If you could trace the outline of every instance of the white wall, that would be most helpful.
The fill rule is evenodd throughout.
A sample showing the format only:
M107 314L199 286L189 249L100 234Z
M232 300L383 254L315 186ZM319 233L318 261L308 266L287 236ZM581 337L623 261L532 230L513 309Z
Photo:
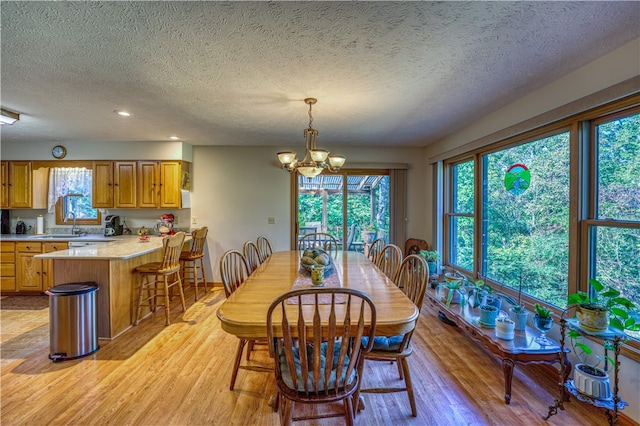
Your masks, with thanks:
M192 217L198 221L194 226L209 226L208 246L215 282L220 282L218 266L221 255L229 249L241 249L246 240L255 240L260 234L268 237L274 250L288 250L290 243L290 175L279 167L276 152L287 149L300 151L304 146L282 147L255 147L195 146L192 175ZM345 156L354 168L359 163L409 163L407 198L408 211L407 236L422 238L426 231L426 222L422 219L425 207L422 183L424 179L424 168L422 149L326 147ZM268 216L276 219L276 224L267 224Z
M468 125L425 149L425 164L427 164L424 184L427 202L434 199L432 188L432 167L429 163L429 158L445 153L451 150L559 107L634 77L640 75L640 37L632 42L589 64L553 83L536 91L496 112ZM640 364L623 356L621 360L620 395L630 404L622 413L636 421L640 421ZM431 225L434 212L430 208L425 213L425 221ZM559 340L558 327L555 327L551 336ZM429 229L427 233L427 240L433 239L433 230ZM574 397L570 403L578 404ZM561 412L557 417L561 419Z

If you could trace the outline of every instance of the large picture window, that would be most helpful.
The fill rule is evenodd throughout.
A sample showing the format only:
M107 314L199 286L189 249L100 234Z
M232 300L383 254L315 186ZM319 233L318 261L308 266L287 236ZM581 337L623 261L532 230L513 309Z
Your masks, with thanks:
M560 307L566 307L568 283L569 199L569 132L563 132L554 135L518 145L483 156L483 230L481 275L517 290L522 282L522 290L530 295ZM511 183L511 179L523 179L519 174L529 173L526 181Z
M503 140L462 153L444 162L445 226L443 264L476 279L486 279L496 290L515 296L521 288L527 306L540 302L556 307L558 313L567 307L567 296L577 291L588 291L589 278L596 278L608 287L612 286L637 305L636 314L640 316L640 192L640 105L624 100ZM633 337L640 339L640 333L632 333Z

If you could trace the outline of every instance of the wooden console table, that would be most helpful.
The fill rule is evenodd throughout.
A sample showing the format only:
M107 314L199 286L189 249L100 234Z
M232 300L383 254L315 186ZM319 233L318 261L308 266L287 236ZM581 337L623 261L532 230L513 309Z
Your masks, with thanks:
M550 346L541 346L533 340L541 333L535 329L528 326L522 331L516 330L514 339L509 341L500 339L496 336L495 329L481 327L478 323L479 315L478 309L470 307L468 303L462 304L451 304L448 309L443 301L437 298L434 289L428 288L426 293L427 299L436 312L442 312L448 319L454 323L469 337L479 342L493 354L502 360L505 385L505 403L509 404L511 399L512 377L515 364L550 364L561 363L561 345L556 342ZM565 359L564 377L566 381L571 371L571 364ZM563 399L568 400L566 393ZM570 352L565 347L565 353Z

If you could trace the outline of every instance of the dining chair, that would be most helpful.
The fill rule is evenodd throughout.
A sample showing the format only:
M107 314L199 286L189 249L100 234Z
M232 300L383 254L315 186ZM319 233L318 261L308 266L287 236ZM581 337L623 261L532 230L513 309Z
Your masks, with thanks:
M220 271L226 297L231 296L246 280L250 276L249 266L243 254L237 250L229 250L221 256L220 267ZM251 350L254 344L254 340L239 339L230 382L230 390L234 389L235 383L239 369L243 368L240 364L245 346L249 344L247 351L247 360L249 360ZM252 370L257 370L257 368L252 368Z
M303 251L307 249L321 248L322 249L333 256L333 257L337 256L338 250L338 242L336 238L330 234L324 233L313 233L311 234L307 234L301 237L298 243L298 250Z
M387 277L393 281L395 279L402 261L403 260L402 251L397 245L391 244L387 244L379 254L376 265Z
M208 231L208 227L203 227L192 232L192 239L190 249L181 252L180 257L181 269L183 284L184 288L190 281L194 288L195 300L198 301L198 284L201 280L206 294L207 290L207 281L204 260L204 248Z
M382 238L378 238L372 242L368 250L367 257L375 264L377 264L378 256L379 258L380 253L386 244L385 240Z
M266 236L259 236L257 239L256 244L258 248L260 263L264 262L273 252L271 245L269 241Z
M267 311L267 331L270 356L274 359L276 385L278 391L275 408L279 412L281 424L287 425L294 421L343 416L346 425L353 425L354 419L353 395L358 390L361 372L362 355L370 350L374 342L376 319L375 305L369 296L356 290L344 288L309 288L287 292L275 299ZM294 417L295 404L323 404L343 401L344 413L321 414L314 417ZM307 309L301 309L302 303L310 303L303 298L311 298L312 302ZM367 339L368 344L363 344L363 338Z
M249 240L250 241L246 241L243 247L244 256L246 260L249 267L249 272L252 273L257 269L260 264L260 258L259 251L257 245L253 241Z
M146 263L135 268L135 272L141 274L141 281L137 306L137 310L136 319L133 325L138 325L143 306L148 306L155 313L159 298L163 303L165 311L165 324L170 326L170 290L177 286L183 311L183 313L186 309L181 277L181 271L180 256L185 237L185 232L179 232L171 236L166 236L163 240L163 256L161 261Z
M377 388L359 389L354 396L354 400L358 405L356 411L360 410L359 393L378 393L407 392L413 417L417 417L417 412L414 393L407 359L412 353L411 339L415 328L403 335L375 337L372 350L365 354L365 360L390 362L388 361L396 361L400 377L405 383L405 387ZM408 255L401 263L399 272L396 276L396 283L404 293L416 306L420 310L426 289L428 273L428 268L424 259L417 255ZM365 337L362 342L363 346L371 343ZM358 374L362 377L363 362Z

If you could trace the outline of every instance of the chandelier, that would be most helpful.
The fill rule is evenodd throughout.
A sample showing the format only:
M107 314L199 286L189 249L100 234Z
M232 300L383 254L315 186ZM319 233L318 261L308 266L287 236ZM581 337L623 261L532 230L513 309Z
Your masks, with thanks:
M300 161L297 158L295 152L279 152L277 155L282 167L291 173L296 171L306 177L311 178L317 176L325 169L335 173L344 165L346 160L343 156L329 155L328 151L321 149L317 149L316 142L318 131L312 128L313 117L312 116L312 107L318 100L314 98L307 98L303 101L309 105L309 126L304 132L306 147L304 158Z

